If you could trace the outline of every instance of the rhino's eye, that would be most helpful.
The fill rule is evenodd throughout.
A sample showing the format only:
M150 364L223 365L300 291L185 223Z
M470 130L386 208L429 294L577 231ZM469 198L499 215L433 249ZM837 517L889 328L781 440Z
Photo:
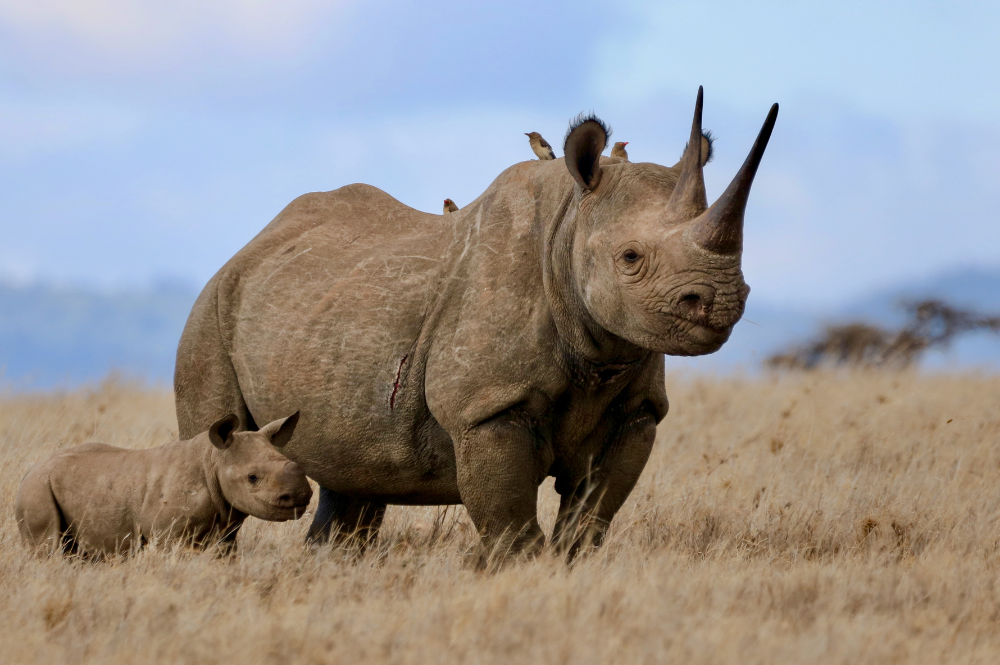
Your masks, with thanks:
M622 256L623 260L628 263L632 264L639 260L639 255L634 249L629 249L624 252Z
M253 474L249 474L247 478L248 482L252 485L257 485L259 481L259 479L257 475Z

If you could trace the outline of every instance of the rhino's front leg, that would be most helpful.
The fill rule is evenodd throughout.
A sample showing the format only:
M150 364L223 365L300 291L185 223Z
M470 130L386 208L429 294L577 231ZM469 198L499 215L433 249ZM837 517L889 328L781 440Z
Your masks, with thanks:
M321 543L332 542L336 544L356 544L362 551L376 539L385 513L386 504L357 499L320 487L319 501L314 519L307 534L307 543Z
M575 469L566 469L556 474L556 490L561 496L560 509L553 533L553 540L561 550L565 551L568 560L572 560L584 546L599 547L602 543L610 523L633 489L647 462L656 436L656 419L652 411L644 407L615 424L609 423L595 435L605 439L599 448L601 452L596 459Z
M478 566L482 568L495 566L520 553L534 554L544 545L544 536L537 522L537 491L552 461L549 446L540 445L531 429L513 414L503 414L467 431L457 439L456 452L458 488L461 498L481 536Z

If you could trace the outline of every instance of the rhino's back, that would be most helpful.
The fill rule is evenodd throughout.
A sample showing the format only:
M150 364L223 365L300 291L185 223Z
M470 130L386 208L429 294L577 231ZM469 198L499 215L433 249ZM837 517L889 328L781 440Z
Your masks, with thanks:
M428 415L422 389L426 341L424 334L464 236L460 214L430 215L405 206L375 187L352 185L332 192L307 195L296 200L229 262L217 278L219 322L246 406L257 422L266 422L300 409L304 415L286 452L326 487L347 492L363 486L405 498L430 479L429 501L451 493L454 462L449 439Z
M274 243L277 235L284 239L322 226L323 236L332 241L372 240L419 234L420 230L413 225L416 220L426 223L440 220L444 216L425 213L405 205L382 190L366 184L356 183L326 192L307 193L296 198L243 249L234 258L247 254L254 254ZM364 237L358 238L358 232L362 232Z

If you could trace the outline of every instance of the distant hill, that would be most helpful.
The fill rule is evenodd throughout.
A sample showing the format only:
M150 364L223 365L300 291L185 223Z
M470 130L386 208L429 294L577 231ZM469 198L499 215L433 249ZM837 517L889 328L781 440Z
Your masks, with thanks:
M44 388L75 385L100 379L112 371L166 383L171 383L177 344L188 314L198 294L194 287L176 284L159 284L146 289L101 291L93 289L42 284L14 285L0 282L0 376L3 384L19 388Z
M170 385L172 378L176 347L185 322L199 291L194 286L166 283L139 289L102 290L41 284L17 285L0 282L0 385L40 389L98 381L112 371ZM822 314L807 310L768 305L751 296L744 320L738 324L730 341L715 355L697 358L668 358L668 367L704 372L758 371L764 357L817 333L824 324L860 320L895 326L900 319L899 301L934 296L987 312L1000 312L1000 270L971 269L948 272L930 279L882 290ZM1000 338L986 335L973 335L963 338L949 351L931 354L924 363L927 368L978 368L988 371L1000 371Z

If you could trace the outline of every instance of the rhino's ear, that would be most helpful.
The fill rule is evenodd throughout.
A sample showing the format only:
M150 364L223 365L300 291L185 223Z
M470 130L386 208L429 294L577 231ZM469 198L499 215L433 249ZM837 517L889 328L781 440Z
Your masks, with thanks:
M586 190L593 190L598 186L601 176L600 158L611 134L611 129L593 114L585 116L581 114L572 123L565 139L564 150L566 166L573 178Z
M221 450L225 450L233 443L233 434L239 425L239 419L235 414L230 414L210 425L208 432L211 443L217 448Z
M285 446L290 440L294 431L301 413L297 411L286 418L274 421L270 423L260 430L262 434L264 434L269 438L272 445L279 449Z
M704 166L711 162L714 157L714 148L715 138L710 130L705 130L702 135L701 146L701 154L702 166Z
M701 163L703 167L713 160L714 156L714 146L716 138L710 130L704 130L702 134L700 155L701 159ZM682 167L683 153L682 160L678 162L672 167L679 170ZM687 144L685 144L684 152L687 152Z

